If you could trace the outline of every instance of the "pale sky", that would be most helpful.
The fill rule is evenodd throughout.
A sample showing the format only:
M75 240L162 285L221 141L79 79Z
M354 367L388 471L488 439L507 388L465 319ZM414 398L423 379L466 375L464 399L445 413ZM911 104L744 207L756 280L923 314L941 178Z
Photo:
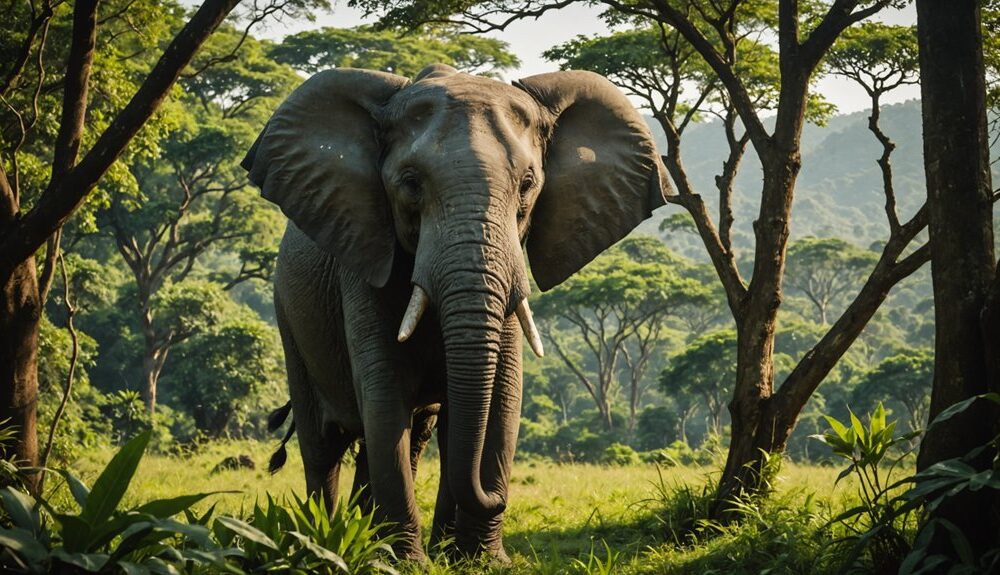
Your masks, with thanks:
M608 29L599 18L600 9L583 5L572 5L566 8L549 12L538 19L516 22L503 32L494 32L488 35L506 41L522 63L520 69L506 73L507 80L555 70L557 66L541 58L542 51L579 35L592 35L608 33ZM302 21L279 24L273 24L265 30L258 30L258 34L276 41L288 34L315 27L351 27L373 21L364 19L359 11L347 7L345 2L336 1L332 12L317 15L315 22ZM815 89L838 107L838 113L849 113L867 108L869 100L861 88L844 79L830 77L821 79ZM877 19L891 24L914 24L917 18L912 4L903 10L887 10ZM894 103L919 97L919 86L904 86L888 94L884 99L884 103Z

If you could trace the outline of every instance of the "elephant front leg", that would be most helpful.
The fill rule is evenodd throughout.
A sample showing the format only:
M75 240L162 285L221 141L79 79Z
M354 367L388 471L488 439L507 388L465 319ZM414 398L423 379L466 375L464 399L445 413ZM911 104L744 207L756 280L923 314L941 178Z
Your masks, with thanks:
M368 479L378 521L391 524L392 532L401 536L401 540L394 545L395 552L402 558L421 561L426 558L422 545L419 514L415 498L411 459L410 440L411 412L397 400L386 401L367 399L364 409L365 444L367 455Z
M445 546L454 540L455 532L457 506L450 489L448 477L448 447L447 443L448 425L448 417L446 405L442 405L437 419L437 438L439 450L440 468L440 479L435 506L430 538L429 547L432 552L446 551Z
M506 502L518 432L521 410L522 382L521 355L522 345L521 330L515 317L511 316L505 323L501 340L499 359L494 383L482 460L481 479L486 489L503 493ZM510 562L504 549L502 537L503 513L488 519L478 518L458 508L455 523L456 546L461 555L488 555L502 563Z

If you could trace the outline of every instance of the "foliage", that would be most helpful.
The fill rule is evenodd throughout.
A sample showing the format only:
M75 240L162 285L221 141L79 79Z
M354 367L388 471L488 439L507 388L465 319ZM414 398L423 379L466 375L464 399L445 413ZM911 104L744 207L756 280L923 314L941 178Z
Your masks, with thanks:
M804 295L816 308L818 323L826 325L830 315L838 316L840 309L832 310L831 306L840 305L855 293L878 259L875 252L859 248L849 242L834 238L821 238L807 237L790 243L788 248L786 282L791 291Z
M848 528L852 533L843 539L852 546L846 554L845 564L851 567L862 552L866 553L868 568L874 572L885 573L897 571L909 548L907 532L912 526L910 512L913 508L904 508L894 492L900 484L891 480L895 464L884 469L883 461L890 449L909 440L920 432L914 431L901 436L894 436L896 421L887 422L884 407L880 402L869 417L869 423L867 427L851 412L849 422L844 423L832 417L826 417L832 429L826 433L815 437L831 447L833 454L848 461L849 465L838 476L837 481L852 475L856 478L861 504L845 511L831 520Z
M0 561L6 569L34 573L46 573L76 568L87 572L170 572L170 564L226 567L226 557L239 552L231 548L223 548L214 543L207 528L170 519L211 494L203 493L151 501L140 506L122 508L121 503L150 439L148 431L127 442L105 468L90 489L70 472L60 472L65 479L78 508L76 513L65 513L54 508L44 499L36 499L9 486L0 491L0 501L12 526L0 530L0 541L9 551L0 556Z
M914 26L889 25L877 22L864 22L846 30L839 38L827 56L825 64L834 73L854 80L866 88L870 96L883 93L904 84L916 83L919 70L917 39Z
M520 62L509 50L507 43L496 39L461 33L457 28L447 26L427 27L405 34L390 30L378 30L368 25L354 28L326 28L304 31L288 36L270 49L269 54L274 60L310 74L336 67L351 67L378 70L412 78L427 65L433 63L447 64L465 72L495 77L501 72L519 66Z
M859 381L851 394L851 405L871 405L879 401L903 407L906 415L905 423L910 431L921 429L926 424L929 407L934 365L933 352L927 349L916 349L905 351L884 360L870 370L862 374Z
M263 432L263 425L254 429L252 415L260 416L272 407L266 400L274 401L282 374L280 363L281 359L276 330L271 326L250 316L230 319L178 346L175 355L176 366L163 379L169 391L170 404L192 416L197 427L210 437L218 437L225 434L239 436L249 432Z
M680 353L672 358L669 365L660 375L660 385L667 395L687 395L696 394L702 397L711 419L713 432L718 435L722 430L722 412L735 380L736 360L736 332L732 330L721 330L700 337L694 341Z
M601 463L608 465L625 466L638 464L640 460L639 454L629 446L616 442L608 446L604 451L601 458Z
M99 475L90 489L70 471L60 471L77 509L74 514L63 511L44 498L37 499L11 486L0 489L0 548L0 566L16 572L45 573L72 570L106 573L136 573L271 572L275 571L367 574L396 572L383 561L392 557L393 536L377 536L383 526L373 522L372 512L365 513L353 502L341 502L330 515L321 499L310 498L279 504L268 494L266 505L255 504L247 520L225 515L213 517L215 505L201 515L192 511L192 507L215 493L188 493L126 507L123 503L151 437L149 429L124 444ZM183 513L185 521L174 518Z
M280 503L268 495L265 504L256 502L246 521L224 516L216 519L213 529L220 542L226 545L238 545L245 551L240 561L241 567L253 572L289 571L326 574L345 573L364 575L395 572L384 560L395 557L390 546L396 540L391 536L378 537L378 533L384 526L374 523L372 514L362 512L356 501L338 503L332 514L328 513L324 502L318 497L302 499L293 495L293 500Z

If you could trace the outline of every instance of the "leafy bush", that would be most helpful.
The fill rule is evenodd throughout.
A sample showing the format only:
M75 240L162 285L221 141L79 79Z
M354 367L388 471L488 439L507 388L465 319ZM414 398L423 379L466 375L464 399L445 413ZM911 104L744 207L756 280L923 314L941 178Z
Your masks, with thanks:
M852 545L847 554L846 563L850 566L857 561L862 552L866 552L869 565L861 567L880 573L896 572L910 547L906 534L912 509L904 509L895 494L901 484L890 482L896 464L884 468L883 461L890 448L907 441L920 432L914 431L900 437L894 436L896 421L886 423L886 413L880 402L869 417L869 423L866 427L854 413L850 412L850 421L845 424L830 416L825 416L832 429L826 433L814 437L830 446L835 455L848 461L849 465L838 475L837 482L853 474L858 484L858 494L862 503L845 511L830 521L847 528L850 533L841 540Z
M140 506L124 509L119 507L151 437L151 431L146 431L124 445L100 474L91 489L69 472L61 472L78 507L77 513L65 513L55 509L44 499L37 499L9 486L0 491L0 502L11 526L0 530L0 544L7 548L7 553L0 554L0 566L12 571L39 573L71 571L75 568L90 572L171 572L170 565L225 568L228 556L238 553L236 549L224 548L213 542L207 528L170 519L211 494L203 493L152 501Z
M391 535L378 538L378 533L385 526L373 523L373 514L362 512L356 501L339 503L331 516L320 498L300 499L294 496L294 501L279 504L268 494L265 505L256 503L247 521L229 517L219 517L214 524L214 533L224 545L238 545L245 551L239 562L242 568L256 572L297 572L324 574L348 573L362 575L395 571L383 559L394 556L390 545L397 539Z
M626 466L640 464L641 460L638 453L633 449L630 446L615 442L608 446L604 451L599 462L605 465L618 466Z
M355 502L339 505L331 517L322 501L312 498L279 505L268 495L266 506L256 505L247 521L227 516L212 517L214 507L199 517L189 509L213 493L188 494L123 508L122 501L154 432L149 428L125 444L104 468L90 489L69 471L58 471L65 480L76 506L75 513L58 509L44 498L35 498L11 486L0 490L0 569L4 572L45 573L59 572L134 573L207 573L230 572L343 573L364 575L394 571L383 560L392 556L392 537L376 537L383 526L374 524L372 514L362 512ZM0 442L10 432L0 427ZM173 519L183 513L187 521Z
M668 466L688 466L697 465L701 466L713 464L720 455L718 442L712 440L710 435L708 440L696 449L685 442L678 440L664 448L643 453L641 460Z

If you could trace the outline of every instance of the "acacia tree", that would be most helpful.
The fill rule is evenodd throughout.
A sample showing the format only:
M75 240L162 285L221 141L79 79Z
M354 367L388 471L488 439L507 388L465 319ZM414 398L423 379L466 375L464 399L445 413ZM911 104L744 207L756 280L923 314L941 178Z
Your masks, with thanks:
M660 385L664 392L670 396L693 395L701 396L707 411L711 432L717 435L722 433L722 416L726 400L730 396L735 376L736 331L732 330L720 330L697 338L680 353L672 358L669 365L660 375Z
M499 40L459 33L455 26L428 27L403 35L391 30L377 30L369 25L353 28L325 28L305 31L288 36L269 50L270 58L309 74L335 67L355 67L385 71L411 78L430 63L440 62L472 74L493 75L519 65L519 60L509 51L507 43Z
M114 22L136 34L144 31L127 20L132 13L161 5L126 1L106 3L100 11L98 0L77 0L72 7L72 23L63 29L67 5L49 0L34 0L5 7L16 20L20 36L7 36L4 52L14 57L4 61L0 83L0 95L15 119L13 132L5 132L0 167L0 373L0 420L7 419L19 430L17 444L4 448L5 454L34 466L37 461L36 416L38 331L44 300L52 280L58 247L58 231L79 208L158 109L200 47L234 9L240 0L206 0L162 50L161 55L142 77L127 104L109 114L112 119L99 133L87 129L92 77L114 59L95 61L97 48L115 41ZM45 156L52 168L47 177L39 178L37 188L27 190L22 186L21 153L24 143L36 137L46 141ZM304 6L306 0L278 0L264 4L254 4L245 15L249 26L277 13L291 13ZM57 120L40 122L39 98L49 85L61 92L61 111ZM54 65L49 42L58 40L58 30L70 30L64 58ZM46 263L40 276L36 271L35 253L48 243ZM56 125L54 137L41 129ZM153 48L146 44L143 53ZM88 146L80 158L85 142Z
M796 180L801 164L800 138L810 105L809 86L828 52L844 31L893 3L889 1L837 0L828 6L781 0L774 3L733 0L722 2L652 0L626 3L609 0L602 2L616 11L638 17L675 31L704 61L744 133L734 141L727 127L731 150L739 150L741 137L753 148L761 163L763 176L758 217L754 223L753 278L744 280L730 239L733 222L730 191L720 185L719 219L717 225L701 196L691 186L679 160L680 138L669 139L664 161L679 191L667 201L683 207L691 216L723 286L737 330L737 370L731 406L732 432L727 460L717 495L716 512L725 512L733 495L757 490L762 453L783 451L799 415L809 398L856 339L885 298L890 288L921 266L930 255L926 245L914 250L909 246L926 226L926 214L922 209L910 220L900 224L894 201L885 203L891 230L880 257L858 293L817 344L791 370L780 386L776 386L774 344L778 312L781 307L790 221ZM777 89L770 98L740 68L741 54L760 52L758 38L762 12L777 7ZM762 118L762 111L774 109L773 129L768 130ZM726 163L717 182L731 181Z
M929 405L929 394L933 377L934 354L929 350L919 349L905 351L884 360L863 375L851 395L851 405L856 406L869 405L874 406L878 401L892 402L906 410L906 422L909 430L916 431L925 427Z
M877 260L877 255L869 250L865 250L838 238L820 238L808 237L790 243L787 253L788 265L786 280L790 288L803 294L816 309L818 322L823 325L827 325L831 305L839 303L855 290L857 285L861 282Z
M612 401L624 355L629 354L628 366L633 371L629 377L630 430L632 428L641 396L641 388L631 387L640 384L649 360L666 327L666 319L679 305L703 298L706 292L697 282L683 277L662 261L638 261L629 256L629 250L639 244L648 244L644 238L626 240L587 266L571 279L538 298L536 313L540 319L541 331L559 358L573 373L594 401L606 431L614 428ZM579 340L579 345L572 346L568 333ZM640 257L647 250L638 248L632 252ZM636 344L631 352L626 349L632 339Z

